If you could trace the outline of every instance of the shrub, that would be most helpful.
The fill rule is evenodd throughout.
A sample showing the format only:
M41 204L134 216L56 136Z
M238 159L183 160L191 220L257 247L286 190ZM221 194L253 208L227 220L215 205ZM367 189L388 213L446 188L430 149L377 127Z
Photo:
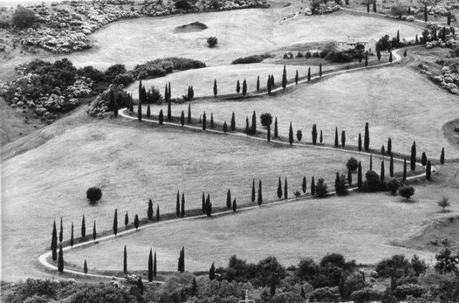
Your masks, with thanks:
M314 261L314 260L310 258L306 258L299 261L298 267L295 272L295 276L304 281L311 281L316 273L318 272L318 266Z
M86 194L88 200L93 204L100 200L102 196L102 192L100 188L96 187L89 187Z
M262 54L260 55L255 55L244 57L238 58L233 61L232 60L232 64L243 64L258 63L263 61L264 59L269 58L272 56L269 54Z
M85 67L78 69L77 74L80 76L87 77L96 82L103 81L104 79L104 73L98 70L92 66L85 66Z
M357 170L358 166L358 161L354 158L352 157L347 161L346 166L347 168L353 172L355 172Z
M350 275L345 279L344 284L342 288L342 292L343 298L347 299L351 297L351 294L364 288L366 285L364 277L359 273L355 273Z
M386 189L386 185L383 181L382 183L379 176L376 172L372 171L367 171L365 175L366 180L363 185L363 190L366 192L373 192L382 191Z
M210 48L212 48L216 46L218 42L218 39L216 37L212 36L213 37L209 37L207 40L207 43Z
M396 298L400 300L404 300L409 296L416 298L420 297L425 293L426 289L423 287L417 284L406 284L398 286L394 290L393 294Z
M20 6L18 6L12 18L12 25L16 27L21 29L30 27L38 20L34 12L31 10L27 8Z
M437 205L442 208L443 213L444 212L446 208L450 206L449 198L445 197L444 198L443 196L441 200L437 202Z
M388 182L387 186L392 195L396 195L397 190L400 188L401 184L396 178L392 179Z
M131 73L122 73L124 74L120 74L116 75L114 79L113 78L113 83L117 85L122 85L126 87L127 86L133 82L134 82L134 79Z
M362 303L376 301L380 301L382 298L383 294L380 292L371 288L365 288L358 290L351 293L350 299L356 303Z
M324 287L322 288L318 288L313 291L312 292L310 298L309 297L309 302L340 302L341 300L341 296L338 287Z
M323 178L320 178L317 183L315 189L315 195L320 198L324 198L328 196L328 189L327 185L324 180Z
M399 189L399 191L400 195L405 198L406 198L406 202L407 201L414 195L415 191L415 189L411 186L404 186Z
M126 73L126 69L124 64L115 64L111 66L105 71L106 80L109 82L112 82L115 78L118 75Z
M179 0L175 2L175 7L178 9L187 10L192 9L192 5L186 0Z
M260 121L262 126L267 127L271 125L273 120L273 118L271 114L269 113L264 113L260 115Z

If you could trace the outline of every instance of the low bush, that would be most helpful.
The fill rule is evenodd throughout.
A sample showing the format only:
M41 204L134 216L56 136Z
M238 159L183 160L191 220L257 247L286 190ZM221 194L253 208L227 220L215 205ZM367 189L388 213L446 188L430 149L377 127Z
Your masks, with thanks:
M400 181L394 178L387 183L387 187L389 191L390 191L392 195L396 195L397 191L400 187L401 185Z
M204 63L198 60L191 59L178 57L167 57L169 58L158 59L150 61L140 65L135 66L135 67L131 72L134 78L139 80L155 78L164 76L167 74L171 73L175 70L179 70L181 71L185 70L201 68L206 67Z
M366 180L364 181L363 186L363 191L366 192L374 192L383 191L387 189L387 187L386 183L381 181L379 176L376 172L372 171L367 171L365 175Z
M89 187L86 193L87 199L91 202L89 203L94 204L101 199L102 195L102 191L100 188L96 187Z
M112 82L112 83L117 85L121 85L125 86L125 87L134 82L134 78L131 73L122 73L124 74L120 74L116 75Z
M396 298L400 300L404 300L409 296L416 298L418 298L422 296L426 291L426 289L420 285L418 284L402 284L404 285L397 286L394 291L393 294Z
M328 187L324 180L325 179L320 178L317 183L316 186L316 191L315 195L319 198L324 198L328 196Z
M218 39L216 37L212 36L213 37L209 37L207 40L207 43L210 48L212 48L216 46L218 42Z
M411 186L404 186L399 189L399 191L400 195L406 199L407 202L414 194L415 192L415 189Z
M309 297L309 302L340 302L341 300L341 296L338 287L324 287L322 288L318 288L313 291L312 292L310 298Z
M264 59L269 58L272 56L269 54L262 54L260 55L255 55L244 57L239 58L232 61L232 64L243 64L258 63L263 61Z
M371 288L364 288L359 290L352 292L350 299L356 303L362 303L376 301L380 301L382 298L383 294L380 292Z
M124 64L115 64L111 66L105 71L105 77L106 81L111 82L115 79L118 75L126 73L126 69Z

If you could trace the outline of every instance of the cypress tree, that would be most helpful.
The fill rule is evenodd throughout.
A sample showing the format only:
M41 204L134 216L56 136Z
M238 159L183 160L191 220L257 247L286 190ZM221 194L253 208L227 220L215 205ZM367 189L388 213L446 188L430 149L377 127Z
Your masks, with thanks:
M317 141L317 128L316 124L313 124L312 129L312 133L311 131L312 137L312 141L313 145L316 145Z
M228 129L226 121L225 121L223 125L223 132L226 133L227 133Z
M217 84L217 80L215 78L214 80L214 84L213 89L214 97L216 97L218 92Z
M288 184L287 177L285 177L284 186L284 198L287 199L288 199Z
M157 260L156 251L154 252L153 263L153 277L157 277Z
M231 119L231 131L235 131L236 123L235 119L235 115L233 111Z
M344 129L341 133L341 142L342 148L345 148L346 139L346 135Z
M150 118L151 116L151 112L150 105L147 106L147 110L146 114L147 118Z
M426 166L427 162L427 157L425 152L422 152L421 161L422 165L425 166Z
M164 120L163 112L162 108L159 113L159 117L158 120L160 125L162 125Z
M361 133L359 133L358 138L358 149L361 153L362 149L362 142Z
M232 206L231 201L231 194L230 189L228 189L227 194L226 202L226 206L229 210Z
M237 210L237 204L236 199L234 199L232 205L233 212L234 214Z
M63 220L61 216L60 221L60 227L59 238L59 242L62 243L63 239L63 222L62 222Z
M349 185L347 186L352 187L352 172L349 168L348 170L347 178L348 184Z
M209 193L206 199L206 204L205 208L206 210L206 214L209 218L211 216L212 212L212 203L210 201L210 196Z
M185 271L185 267L184 252L184 247L182 247L182 248L179 255L178 264L178 270L179 272L183 272Z
M58 266L58 270L61 274L64 270L64 262L63 253L62 244L60 244L59 249L58 259L58 263L57 268Z
M370 0L367 0L367 13L371 12L370 11Z
M389 56L389 62L392 63L393 59L392 51L390 51Z
M160 210L159 205L157 205L156 212L156 221L159 222L160 220Z
M88 272L87 260L85 258L83 268L84 269L84 273L87 274Z
M181 122L181 126L183 127L185 123L185 115L183 109L181 112L181 120L180 118Z
M151 199L149 199L148 205L147 216L150 221L154 220L153 219L153 214L154 216L153 209L153 204Z
M407 49L405 49L403 55L405 58L407 55Z
M366 52L365 56L365 60L364 65L366 68L368 65L368 55Z
M240 92L240 88L241 90L240 85L240 84L239 80L237 80L236 89L237 94L241 93Z
M390 137L388 138L387 147L387 153L390 155L392 155L392 141Z
M134 225L136 229L137 231L139 227L139 219L137 214L136 213L134 220Z
M253 111L252 118L251 133L253 135L255 135L257 130L256 122L257 120L255 111Z
M377 48L376 52L378 60L379 62L381 59L381 51L378 49Z
M272 90L271 83L271 76L268 76L267 83L267 90L268 94L271 94L271 88Z
M319 77L322 77L322 63L320 63L319 66Z
M400 43L400 35L399 30L397 30L396 39L397 43Z
M202 194L202 213L205 213L206 211L206 206L205 195L203 191Z
M206 114L204 111L202 121L202 129L205 130L206 130L207 124Z
M385 178L385 169L384 162L382 159L381 163L380 174L380 178L381 182L384 182Z
M55 262L57 258L57 235L56 222L54 221L53 226L52 237L51 244L52 258Z
M274 138L278 138L278 124L277 117L275 117L274 126Z
M293 133L292 123L290 121L289 134L289 141L290 145L292 145L294 140Z
M306 178L304 175L302 182L302 190L304 194L306 194L307 186Z
M274 75L271 75L271 88L274 88L275 86L275 84Z
M403 172L403 176L402 180L405 181L406 181L407 177L407 160L408 159L404 158L404 163Z
M144 288L143 284L142 279L140 276L137 281L137 286L139 289L141 295L145 294L144 293Z
M417 34L416 33L415 39L415 43L418 44L419 44L419 39Z
M335 183L335 191L337 195L340 194L341 194L341 183L339 172L336 172Z
M215 266L213 262L209 270L209 278L210 280L214 280L215 278Z
M182 193L181 206L181 210L180 215L182 218L185 217L185 198L184 193Z
M295 79L295 83L297 86L299 78L298 70L296 70Z
M153 281L153 258L152 249L150 249L148 260L148 281L151 282Z
M311 192L311 196L314 196L315 194L315 182L314 175L311 180L311 186L310 184Z
M260 78L258 74L257 79L256 86L256 90L259 91L260 89Z
M92 234L93 238L93 241L95 241L97 237L96 225L96 221L94 219L93 226L93 236Z
M255 201L256 196L255 191L255 181L254 178L252 184L251 199L252 203L256 202Z
M410 164L410 168L413 172L415 170L416 166L416 144L414 141L411 147Z
M452 12L448 11L447 20L447 25L450 26L451 24L451 13Z
M70 246L73 247L74 243L74 226L72 221L71 226L71 235L70 242Z
M307 77L309 83L311 80L311 68L310 67L308 68L308 72Z
M128 212L126 212L125 217L125 222L124 220L125 225L125 229L129 223L129 219Z
M114 219L113 224L113 232L115 236L117 235L118 227L117 213L117 209L115 209Z
M361 163L359 160L358 168L357 181L357 185L359 190L362 190L363 186L362 172L362 168Z
M370 140L369 130L369 126L368 122L366 122L365 127L364 143L364 147L365 151L368 151L369 150Z
M279 200L281 199L283 195L282 184L281 178L279 176L278 180L278 184L277 195Z
M246 96L247 92L247 85L246 80L243 80L242 88L242 92L243 96Z
M127 274L128 270L127 272L127 248L125 244L124 247L123 262L123 273L126 274Z
M192 120L191 122L191 106L189 103L188 108L188 114L187 116L188 124L191 124Z
M259 180L258 193L258 200L257 202L259 206L261 205L263 201L262 192L262 182L263 181Z
M426 164L426 179L430 181L431 179L431 163L429 159Z
M376 0L374 0L373 3L373 12L376 13L377 12L376 5Z
M271 127L272 126L268 125L267 130L267 141L270 142L271 140Z
M440 159L440 163L443 165L445 162L445 151L444 146L441 151Z
M171 106L170 89L170 82L169 84L168 93L168 97L166 101L167 101L167 121L171 121L172 119Z
M84 239L86 235L85 217L84 214L82 218L81 229L81 237Z
M336 149L339 145L338 138L338 130L336 126L335 128L335 139L334 146Z
M286 69L286 65L284 65L283 73L282 78L282 87L285 91L286 85L287 87L287 78Z
M210 124L210 128L214 128L214 124L213 113L211 113Z
M180 195L179 191L177 191L176 198L176 217L180 217Z
M425 2L424 5L424 21L427 22L428 20L427 4L427 2Z
M373 169L372 170L373 166L373 159L371 153L370 156L370 161L369 166L370 166L369 170L372 171Z
M142 105L139 100L138 109L138 121L142 121Z
M320 144L323 144L323 134L321 129L320 131L320 135L319 140Z
M390 158L390 165L389 169L390 177L393 177L394 175L394 164L393 155L391 155Z

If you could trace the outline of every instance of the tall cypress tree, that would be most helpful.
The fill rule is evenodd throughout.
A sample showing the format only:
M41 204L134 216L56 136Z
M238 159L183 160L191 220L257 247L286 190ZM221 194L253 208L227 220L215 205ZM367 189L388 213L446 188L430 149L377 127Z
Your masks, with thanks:
M191 124L191 106L189 103L188 107L188 111L187 120L188 124Z
M171 105L171 95L170 88L170 84L169 82L168 90L167 103L167 121L171 122L170 121L172 120Z
M269 74L267 81L267 89L268 95L271 94L271 88L272 90L271 83L271 77Z
M202 121L202 129L205 130L206 130L207 126L207 121L206 114L204 111Z
M152 282L153 280L153 258L152 249L150 249L148 260L148 278L149 282Z
M244 97L247 93L247 84L245 78L243 81L242 88L242 93Z
M298 70L296 70L295 79L295 83L297 86L299 78Z
M260 78L258 74L257 79L256 86L256 90L259 91L260 89Z
M421 158L421 162L423 166L426 166L427 162L427 157L425 152L422 152Z
M137 214L136 213L134 220L134 225L136 229L137 231L139 227L139 219Z
M156 212L156 221L159 222L160 220L160 210L159 205L157 205Z
M185 115L183 109L181 112L181 117L180 119L181 123L182 128L183 127L185 123Z
M426 178L427 180L431 180L431 163L429 159L426 164Z
M410 168L413 172L415 170L416 166L416 144L414 141L411 147L410 164Z
M255 181L253 178L252 184L251 199L252 203L254 203L256 198L255 189Z
M267 141L270 142L271 140L271 127L269 124L267 127Z
M52 258L55 262L57 258L57 235L56 222L54 221L53 226L52 237L51 244Z
M256 134L257 128L257 124L256 126L257 122L256 113L257 112L253 111L252 117L251 134L254 135Z
M231 119L231 124L230 128L231 126L231 131L235 131L236 126L235 115L233 111Z
M282 78L282 87L285 91L285 89L287 85L287 80L286 65L284 65L283 73Z
M294 140L293 131L292 123L290 121L289 134L289 141L290 145L292 145Z
M274 126L274 138L278 138L278 124L277 117L275 117Z
M371 172L373 169L373 161L372 154L370 154L370 158L369 169Z
M139 99L138 110L137 109L138 114L138 121L142 121L142 102L141 104Z
M392 155L392 141L390 137L388 138L387 147L387 153L390 155Z
M322 77L322 63L320 63L319 66L319 77Z
M312 141L313 145L316 145L317 141L317 128L316 124L313 124L312 129L311 136L312 134Z
M84 214L82 218L81 229L81 237L84 239L86 235L85 217Z
M226 202L226 206L229 210L230 209L232 205L231 198L231 193L230 189L228 189L227 194Z
M153 209L153 204L151 199L149 199L147 212L147 216L150 221L154 220L153 219L153 214L154 216Z
M70 242L70 246L73 247L74 243L74 226L72 221L71 226L71 233Z
M390 51L389 56L389 62L392 63L393 59L392 51Z
M93 236L93 241L95 241L97 237L96 225L96 221L94 219L93 226L93 231L92 238Z
M214 97L216 97L218 92L217 84L217 80L215 78L214 80L214 84L213 89Z
M176 198L176 217L180 217L180 195L179 191L177 191Z
M214 121L213 114L211 111L210 124L210 128L214 128Z
M240 86L240 82L238 79L236 85L236 91L238 95L240 92L240 88L241 90Z
M185 198L184 193L182 193L181 206L181 211L180 215L182 218L185 217Z
M335 128L335 139L334 146L336 149L339 145L338 136L338 130L336 126Z
M259 180L258 193L258 198L257 202L259 206L263 203L262 190L262 182L263 181Z
M307 186L306 178L304 175L302 182L302 190L304 194L306 194Z
M391 155L390 158L390 164L389 169L390 177L393 177L394 175L394 164L393 155Z
M380 178L381 182L384 182L385 178L385 171L384 162L382 159L381 163L380 172Z
M62 244L60 244L59 249L58 259L58 263L57 268L58 266L58 270L61 274L64 270L64 258L63 253Z
M159 115L158 120L160 125L162 125L164 120L163 110L161 109L159 113Z
M345 130L342 130L341 135L341 144L342 148L345 148L346 141L346 137Z
M235 198L232 203L232 208L234 214L237 210L237 203Z
M115 236L117 235L118 227L117 211L117 209L115 209L114 219L113 224L113 232Z
M444 146L441 151L440 159L440 163L443 165L445 162L445 151Z
M311 186L310 184L311 192L311 196L314 196L315 194L315 180L314 176L312 176L311 181Z
M147 106L147 110L146 114L147 118L150 118L151 116L151 112L150 105Z
M428 17L427 4L427 0L424 4L424 21L426 22L428 21Z
M282 184L281 178L279 176L278 181L278 186L277 193L278 199L281 199L283 195Z
M407 177L407 160L408 159L404 158L404 163L403 172L403 176L402 180L405 181L406 181Z
M284 198L287 199L288 199L288 184L287 177L285 177L284 186Z
M323 144L323 135L322 130L320 130L320 134L319 139L320 144Z
M362 170L361 162L359 161L358 167L357 184L359 190L362 190L363 189L363 185Z
M311 81L311 69L309 66L307 76L308 83L309 82Z
M352 172L349 168L348 170L347 178L348 184L349 185L347 186L352 187Z
M215 278L215 266L213 262L209 270L209 278L210 280L214 280Z
M59 238L59 242L62 243L63 239L63 219L61 216L60 221L60 227Z
M157 260L156 251L154 252L153 263L153 277L157 277Z
M83 269L85 274L89 273L88 272L88 268L87 261L86 259L84 260Z
M227 123L228 122L224 121L223 128L223 132L226 133L227 133L228 129Z
M206 204L205 208L206 214L209 218L212 214L212 203L210 201L210 196L208 193L206 200Z
M361 151L362 151L362 142L361 133L359 133L358 138L358 150Z
M124 247L123 262L123 273L126 274L127 274L128 270L127 272L127 248L125 244Z
M369 124L370 123L366 122L365 127L364 143L364 147L365 151L367 151L369 150L370 140L369 128Z

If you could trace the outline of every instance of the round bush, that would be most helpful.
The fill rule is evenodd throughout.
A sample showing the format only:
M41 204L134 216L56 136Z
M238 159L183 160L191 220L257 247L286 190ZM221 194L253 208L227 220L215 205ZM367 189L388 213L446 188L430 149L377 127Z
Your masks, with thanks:
M21 29L31 27L38 19L33 11L27 8L20 6L18 6L12 18L12 25Z
M415 191L415 189L411 186L404 186L399 189L399 191L400 195L405 198L406 198L407 201L414 195Z
M91 204L93 204L100 200L102 196L102 191L100 188L96 187L89 187L86 194L87 195L87 199L89 200Z
M347 161L346 166L347 168L353 172L357 170L358 166L358 161L354 158L352 157Z
M210 36L207 40L208 46L212 48L216 46L218 42L218 39L217 38L212 36L211 38Z

